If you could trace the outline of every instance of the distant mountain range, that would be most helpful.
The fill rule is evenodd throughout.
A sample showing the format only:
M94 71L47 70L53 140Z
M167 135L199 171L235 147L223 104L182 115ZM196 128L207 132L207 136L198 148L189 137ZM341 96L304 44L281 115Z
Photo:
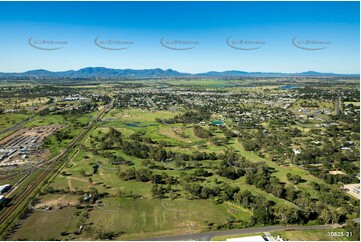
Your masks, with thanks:
M287 77L291 76L310 77L359 77L359 74L347 74L325 73L310 71L298 73L289 73L267 72L250 72L233 70L220 72L214 71L203 73L192 74L179 72L171 69L164 70L159 68L138 70L132 69L113 69L102 67L89 67L76 70L61 71L55 72L41 69L18 73L0 73L0 78L76 78L148 78L171 77L243 77L251 76L254 77Z

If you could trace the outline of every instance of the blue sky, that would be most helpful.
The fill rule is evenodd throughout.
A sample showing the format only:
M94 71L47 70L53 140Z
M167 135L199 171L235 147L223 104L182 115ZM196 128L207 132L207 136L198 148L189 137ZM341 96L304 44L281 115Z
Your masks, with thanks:
M127 68L140 69L161 68L193 73L209 71L237 70L271 72L301 72L310 70L323 72L346 73L359 73L360 59L360 30L359 2L182 2L130 2L60 2L0 2L0 72L18 72L35 69L46 69L54 71L77 69L90 66L100 66L123 69ZM115 51L102 49L94 44L96 36L103 40L120 40L133 42L127 49ZM61 49L51 51L41 50L31 47L28 42L30 37L36 40L51 40L68 42ZM180 40L197 42L193 49L181 51L166 48L159 43L162 36L167 40ZM238 50L227 45L225 40L229 37L233 40L259 41L263 43L258 45L242 45L242 47L261 47L255 50ZM327 47L321 50L307 50L294 46L291 40L296 37L301 40L325 41L329 44L307 45L312 48Z

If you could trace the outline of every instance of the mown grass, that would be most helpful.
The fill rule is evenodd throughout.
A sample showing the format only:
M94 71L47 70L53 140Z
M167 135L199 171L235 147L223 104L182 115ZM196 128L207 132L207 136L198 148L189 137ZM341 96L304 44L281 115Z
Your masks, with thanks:
M109 230L120 233L125 233L117 239L137 239L162 235L169 235L181 233L194 233L203 231L207 229L208 223L215 223L217 226L226 222L227 216L224 212L222 205L215 205L209 201L200 200L196 201L178 200L172 201L170 200L164 201L156 199L138 199L138 200L114 198L101 199L106 206L101 207L105 210L94 209L90 214L90 221L94 223L94 226L109 231Z
M77 228L72 227L74 226L69 227L69 224L71 224L75 218L76 208L72 207L68 207L53 212L49 212L33 211L28 218L24 220L21 227L12 235L11 240L19 240L23 239L32 240L60 240L61 238L60 231L69 231L74 232Z

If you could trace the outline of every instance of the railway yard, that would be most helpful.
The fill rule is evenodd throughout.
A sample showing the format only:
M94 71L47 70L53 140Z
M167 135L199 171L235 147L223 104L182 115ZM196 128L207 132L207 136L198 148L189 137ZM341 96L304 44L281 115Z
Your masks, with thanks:
M29 128L19 130L0 141L0 167L11 166L18 166L36 162L37 163L44 158L44 150L41 149L41 145L42 145L46 137L47 137L64 126L59 125L49 125L45 126Z

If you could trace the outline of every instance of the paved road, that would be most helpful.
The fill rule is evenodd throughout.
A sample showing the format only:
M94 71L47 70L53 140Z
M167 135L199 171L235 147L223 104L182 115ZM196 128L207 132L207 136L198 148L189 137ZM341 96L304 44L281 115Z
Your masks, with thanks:
M190 234L174 236L154 238L150 238L142 240L155 241L183 241L187 240L202 241L210 241L213 237L218 236L235 235L237 234L260 233L277 231L292 230L298 230L321 229L330 229L340 227L343 225L335 224L333 225L327 225L305 226L272 226L252 228L241 229L237 229L224 231L218 231L203 233L194 234Z

